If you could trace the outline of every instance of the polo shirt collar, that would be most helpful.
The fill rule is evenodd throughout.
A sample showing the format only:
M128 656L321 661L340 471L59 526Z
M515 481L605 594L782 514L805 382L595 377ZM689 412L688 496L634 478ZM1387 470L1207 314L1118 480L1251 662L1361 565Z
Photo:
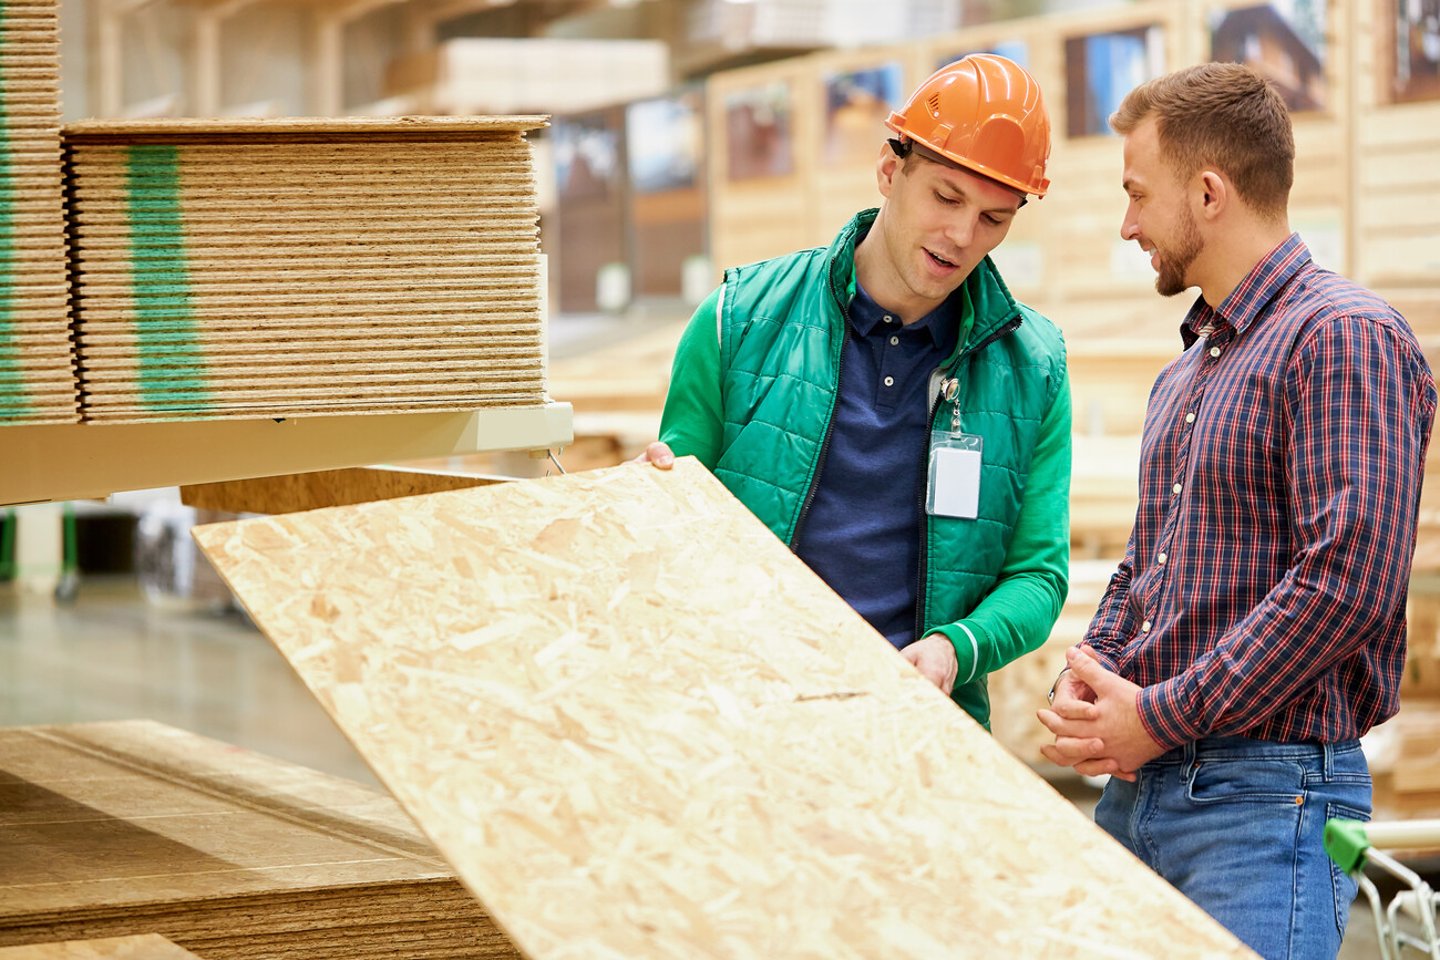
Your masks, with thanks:
M961 298L967 298L963 284L939 306L906 329L924 331L933 346L944 348L954 341L953 335L948 337L945 327L948 317L955 316L957 325L960 314ZM869 337L886 315L895 316L874 301L856 279L854 283L854 294L850 302L849 321L856 336ZM895 323L898 329L900 322L897 316Z

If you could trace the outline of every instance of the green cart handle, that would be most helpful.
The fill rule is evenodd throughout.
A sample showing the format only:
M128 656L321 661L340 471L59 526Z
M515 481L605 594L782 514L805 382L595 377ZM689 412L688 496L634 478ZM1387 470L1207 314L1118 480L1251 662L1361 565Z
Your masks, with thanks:
M1440 851L1440 819L1365 822L1347 818L1333 818L1327 821L1324 832L1324 845L1327 853L1333 861L1348 873L1354 873L1364 865L1368 857L1379 856L1386 850Z
M1332 818L1327 821L1324 830L1324 846L1327 854L1340 868L1348 874L1356 872L1364 863L1365 856L1371 845L1367 833L1366 822L1344 818Z

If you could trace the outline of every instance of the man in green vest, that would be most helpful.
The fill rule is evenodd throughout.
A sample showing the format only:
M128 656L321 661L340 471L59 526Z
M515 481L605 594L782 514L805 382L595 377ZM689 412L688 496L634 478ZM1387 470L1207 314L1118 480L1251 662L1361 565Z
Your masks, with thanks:
M876 170L882 207L858 213L830 245L726 271L724 282L698 309L679 343L658 441L640 459L666 469L677 455L694 455L910 661L980 723L989 725L986 675L1044 643L1067 593L1071 413L1063 339L1053 323L1013 299L988 255L1005 237L1027 195L1045 195L1050 126L1038 86L1022 68L1001 56L971 55L936 72L886 124L897 135L882 146Z

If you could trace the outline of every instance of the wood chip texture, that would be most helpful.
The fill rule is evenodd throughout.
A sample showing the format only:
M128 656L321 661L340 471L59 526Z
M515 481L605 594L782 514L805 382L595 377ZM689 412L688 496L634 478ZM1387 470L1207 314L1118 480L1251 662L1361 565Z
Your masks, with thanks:
M391 790L523 952L536 960L667 958L854 958L1020 957L1211 958L1251 956L1237 940L1131 857L939 693L692 459L667 472L638 466L199 528L196 538L251 612Z

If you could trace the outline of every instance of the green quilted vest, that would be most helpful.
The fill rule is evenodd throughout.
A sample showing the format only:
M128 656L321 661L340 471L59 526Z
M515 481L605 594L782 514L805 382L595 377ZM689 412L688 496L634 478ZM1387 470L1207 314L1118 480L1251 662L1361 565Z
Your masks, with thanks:
M726 271L719 327L723 440L714 472L779 538L790 544L821 465L821 453L837 403L837 380L853 274L855 247L874 221L877 210L858 213L828 248L818 248ZM1027 481L1027 470L1042 422L1064 381L1064 342L1050 321L1015 302L988 257L965 281L975 321L943 373L958 378L962 430L984 437L979 519L928 517L927 551L921 564L922 631L964 619L993 587L1004 562ZM951 692L955 701L979 722L988 724L989 699L983 674ZM947 425L954 410L943 400L936 414Z

